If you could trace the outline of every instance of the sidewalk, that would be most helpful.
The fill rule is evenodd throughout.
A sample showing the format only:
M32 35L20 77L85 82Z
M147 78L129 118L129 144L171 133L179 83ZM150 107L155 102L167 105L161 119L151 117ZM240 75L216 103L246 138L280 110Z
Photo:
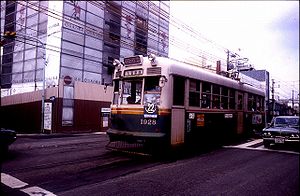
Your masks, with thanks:
M93 135L104 134L105 136L106 132L90 132L88 133L47 133L34 133L30 134L24 133L17 133L17 139L18 137L23 138L39 138L43 139L54 138L71 137L84 136Z

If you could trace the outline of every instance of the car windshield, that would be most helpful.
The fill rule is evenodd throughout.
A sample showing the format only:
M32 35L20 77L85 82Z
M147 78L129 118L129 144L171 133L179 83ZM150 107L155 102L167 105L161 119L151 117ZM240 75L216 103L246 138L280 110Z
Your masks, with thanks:
M299 118L284 118L278 117L280 118L276 118L275 121L275 125L276 127L281 126L286 126L299 127Z

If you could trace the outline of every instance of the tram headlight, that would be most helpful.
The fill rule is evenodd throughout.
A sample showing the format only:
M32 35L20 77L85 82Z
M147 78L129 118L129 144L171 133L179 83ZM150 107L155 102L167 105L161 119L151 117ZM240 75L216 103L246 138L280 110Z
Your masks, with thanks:
M165 76L161 76L159 80L159 87L162 87L160 88L164 87L165 83L168 81L166 77Z
M156 60L156 56L153 54L149 54L148 57L149 61L150 61L152 66L156 66L157 64Z
M120 61L116 59L114 59L113 64L114 66L118 66L120 63Z

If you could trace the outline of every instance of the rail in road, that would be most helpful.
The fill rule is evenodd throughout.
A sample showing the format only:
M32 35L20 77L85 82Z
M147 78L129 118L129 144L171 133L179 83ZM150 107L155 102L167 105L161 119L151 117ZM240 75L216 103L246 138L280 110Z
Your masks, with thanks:
M78 187L82 187L104 182L122 176L126 176L132 173L137 173L143 170L164 164L164 162L153 161L147 158L139 159L120 153L112 152L104 149L106 144L107 146L108 141L105 135L85 135L80 139L76 137L64 138L56 138L55 141L52 139L36 140L29 138L20 139L17 143L12 146L11 150L14 156L4 162L1 173L1 183L8 188L26 195L53 195L74 189ZM299 154L299 151L282 147L278 148L274 146L267 148L263 147L262 139L251 139L248 141L235 145L223 146L223 148L228 148L274 152L293 154Z

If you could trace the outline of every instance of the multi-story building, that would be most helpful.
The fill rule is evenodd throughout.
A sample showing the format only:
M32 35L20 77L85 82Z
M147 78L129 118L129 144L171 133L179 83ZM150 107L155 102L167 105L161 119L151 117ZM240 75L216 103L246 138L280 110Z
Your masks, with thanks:
M44 129L54 132L77 131L95 131L104 130L107 125L107 118L103 114L109 107L112 95L111 87L113 70L113 60L135 55L145 55L152 53L161 56L168 56L169 44L168 38L169 32L169 13L170 7L168 1L1 1L1 35L8 31L17 33L15 38L6 38L5 43L1 49L1 118L2 126L12 128L26 132L36 132Z

